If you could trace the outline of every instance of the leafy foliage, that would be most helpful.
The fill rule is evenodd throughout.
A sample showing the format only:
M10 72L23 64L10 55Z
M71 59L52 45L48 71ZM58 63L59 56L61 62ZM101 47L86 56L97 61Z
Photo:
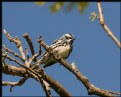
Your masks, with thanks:
M59 10L62 9L63 6L64 6L66 11L68 11L69 12L72 11L72 9L77 8L80 13L84 13L85 9L88 7L89 4L89 2L54 2L55 3L49 6L50 10L52 13L55 13L58 12ZM36 2L36 4L40 6L44 5L45 3L47 3L47 2L42 2L40 1L40 2ZM67 3L67 4L66 4ZM65 5L65 6L64 5Z

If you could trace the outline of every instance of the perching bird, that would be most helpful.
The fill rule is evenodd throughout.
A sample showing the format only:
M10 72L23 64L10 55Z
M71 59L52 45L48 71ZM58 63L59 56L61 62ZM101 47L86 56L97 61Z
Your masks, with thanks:
M64 34L63 36L53 42L52 45L49 46L53 49L51 50L53 50L58 52L61 56L61 57L65 59L69 57L69 56L72 51L73 47L73 43L75 39L73 35L71 34ZM39 65L44 64L43 68L50 66L56 63L57 61L47 52L46 51L44 55L42 55L42 56L36 65L41 66Z

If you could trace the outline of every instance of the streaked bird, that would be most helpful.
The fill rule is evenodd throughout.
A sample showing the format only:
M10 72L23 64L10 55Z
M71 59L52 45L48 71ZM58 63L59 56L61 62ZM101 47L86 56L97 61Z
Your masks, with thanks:
M61 57L65 59L69 57L69 56L72 51L73 47L73 43L75 39L73 35L71 34L64 34L63 36L58 39L55 40L50 46L50 47L53 51L57 51L61 56ZM56 63L57 61L47 52L45 52L39 60L36 65L39 66L42 64L44 64L43 68L50 66Z

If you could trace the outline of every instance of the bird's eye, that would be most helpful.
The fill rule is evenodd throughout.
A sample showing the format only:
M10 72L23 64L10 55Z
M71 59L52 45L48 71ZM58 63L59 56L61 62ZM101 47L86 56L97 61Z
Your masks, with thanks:
M66 39L71 39L71 37L66 37Z

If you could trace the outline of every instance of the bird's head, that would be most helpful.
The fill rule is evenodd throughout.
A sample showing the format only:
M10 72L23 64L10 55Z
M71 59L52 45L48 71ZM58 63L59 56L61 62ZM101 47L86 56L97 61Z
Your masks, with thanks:
M61 39L66 41L67 43L72 44L75 39L73 35L69 33L68 34L64 34L61 38Z

